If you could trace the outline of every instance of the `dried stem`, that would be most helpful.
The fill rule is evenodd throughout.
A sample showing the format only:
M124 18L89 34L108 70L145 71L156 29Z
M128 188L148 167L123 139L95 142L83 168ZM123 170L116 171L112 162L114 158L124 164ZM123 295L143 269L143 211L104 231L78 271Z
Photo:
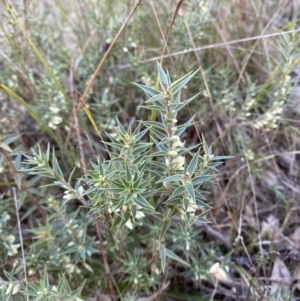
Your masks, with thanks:
M74 97L74 55L71 60L71 63L69 79L70 91L71 95L70 96L72 103L72 109L73 117L75 125L76 133L79 146L79 152L80 162L82 169L83 177L86 178L87 176L86 162L84 157L83 148L83 142L81 138L80 126L79 125L76 107ZM103 239L102 237L100 224L98 221L96 224L96 231L100 246L100 250L102 257L105 269L105 273L107 278L108 283L112 299L115 300L115 294L111 277L110 273L110 269L108 263L107 256L103 243ZM94 214L94 218L96 219L98 215Z

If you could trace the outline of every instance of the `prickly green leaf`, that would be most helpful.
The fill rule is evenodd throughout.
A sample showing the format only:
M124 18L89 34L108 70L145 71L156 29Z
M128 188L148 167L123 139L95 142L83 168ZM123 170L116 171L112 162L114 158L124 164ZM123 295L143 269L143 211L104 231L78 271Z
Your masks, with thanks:
M166 262L166 250L164 246L160 246L159 253L160 253L161 265L163 273L165 272Z
M184 207L185 211L188 211L188 208L190 204L190 200L185 198L183 202Z
M201 201L196 199L196 205L198 206L202 206L203 207L212 209L214 207L212 207L205 203Z
M180 104L175 106L174 109L174 110L178 111L185 107L187 105L197 97L199 96L201 92L199 92L199 93L184 101Z
M4 143L7 145L8 145L18 139L21 135L18 135L10 137L3 142Z
M194 155L187 168L186 172L190 174L191 176L193 175L195 170L197 166L199 154L199 149L198 152Z
M162 179L157 182L157 183L166 182L181 181L182 179L182 175L173 175Z
M156 95L155 95L146 101L145 103L154 103L159 101L165 98L166 96L162 94L158 94Z
M153 121L145 121L144 124L152 128L153 127L155 127L162 130L166 131L166 127L161 123Z
M71 186L73 175L74 173L77 168L76 165L71 172L68 179L68 184L70 184Z
M161 132L155 128L152 127L151 130L155 135L155 136L161 140L167 137L166 134L165 134Z
M0 148L8 152L13 152L11 148L5 143L0 143Z
M132 177L131 173L127 164L126 165L126 179L128 182L131 181Z
M196 115L192 116L187 122L186 121L183 125L177 126L177 130L175 131L175 135L179 136L180 137L181 135L186 129L187 128L192 125L192 123Z
M171 199L181 194L185 191L185 187L184 186L180 186L176 188L173 192L169 199Z
M203 148L206 155L209 155L209 148L203 135L202 134Z
M162 108L159 103L154 104L156 105L141 106L138 107L141 108L151 110L163 112L165 115L166 113L166 109Z
M186 184L185 187L186 187L186 191L187 191L194 202L195 202L195 193L194 188L192 184Z
M215 177L212 175L202 175L197 177L196 177L192 179L192 184L196 186L208 181L209 181Z
M167 156L168 153L163 151L159 151L152 154L153 157L158 157L162 156L163 157Z
M137 210L137 206L134 204L132 205L131 205L130 209L131 207L131 212L134 219L136 216Z
M55 153L53 149L52 158L52 167L56 175L57 175L61 178L59 179L63 179L64 177L59 165L59 164L55 155Z
M123 188L118 188L106 187L102 187L102 188L101 190L114 193L126 193L126 190Z
M157 90L147 86L135 83L132 83L143 90L148 97L151 97L157 94L161 94L159 90L158 92Z
M167 75L164 71L160 64L157 61L157 66L159 79L161 87L163 91L166 90L168 90L169 87L168 82L169 84L169 79Z
M188 82L199 70L199 69L193 73L191 72L174 82L171 85L169 89L173 95L174 95L184 87Z
M143 208L150 210L154 210L154 209L150 203L141 195L139 195L135 198L135 202Z
M121 132L119 133L125 135L126 133L126 132L123 126L119 121L117 117L116 119L118 126L118 130Z
M135 133L134 134L136 143L137 142L148 132L148 129L147 129L143 130L144 131L137 133L139 132Z
M170 250L169 249L165 249L165 253L167 257L179 262L185 265L190 266L188 263L183 260L178 256Z
M167 219L165 220L164 220L161 231L159 238L159 240L163 240L162 239L165 235L170 226L171 222L171 219Z

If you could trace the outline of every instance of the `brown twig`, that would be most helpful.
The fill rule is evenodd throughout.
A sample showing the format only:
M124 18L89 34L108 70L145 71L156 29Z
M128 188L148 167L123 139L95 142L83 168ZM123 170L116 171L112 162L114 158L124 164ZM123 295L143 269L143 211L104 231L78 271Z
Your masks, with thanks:
M91 78L83 93L81 97L81 99L83 102L88 93L96 77L103 65L105 61L110 53L116 42L122 33L124 29L142 0L137 0L135 4L124 23L122 25L120 29L110 44L110 45L102 58Z
M175 56L184 55L192 52L205 50L208 49L212 49L222 47L227 47L227 45L231 45L245 42L249 41L265 39L265 38L269 38L277 36L281 36L292 33L300 32L300 29L294 29L296 30L292 30L281 32L277 32L269 34L253 36L253 37L244 38L233 40L202 46L196 47L195 49L193 48L174 52L169 54L164 54L164 58L174 57ZM142 63L140 64L147 63L159 60L162 56L156 56L139 62ZM128 68L132 65L128 64L123 64L125 65L120 65L116 67L118 70Z
M85 177L87 176L86 169L86 164L83 151L83 143L81 138L80 127L79 125L77 113L76 106L74 98L74 54L71 59L71 64L70 68L69 81L70 93L70 97L72 105L72 111L74 123L75 128L78 142L79 155L80 159L80 163L82 168L83 176Z
M80 160L80 164L82 169L83 177L86 178L87 176L86 162L84 157L83 148L83 144L81 136L77 113L76 106L74 98L74 56L72 56L71 63L69 79L70 93L70 97L72 104L72 111L75 127L79 148L78 146ZM112 299L115 300L115 294L112 279L110 273L110 269L108 264L107 255L104 247L100 224L98 221L96 224L96 231L100 246L99 247L102 256L103 264L104 262L105 271ZM96 212L94 216L95 220L97 217Z

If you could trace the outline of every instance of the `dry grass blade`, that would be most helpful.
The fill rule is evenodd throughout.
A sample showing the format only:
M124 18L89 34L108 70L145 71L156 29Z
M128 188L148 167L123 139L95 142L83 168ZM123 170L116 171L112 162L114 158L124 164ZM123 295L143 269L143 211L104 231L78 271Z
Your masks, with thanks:
M135 4L132 9L127 18L122 25L120 29L110 44L110 45L99 63L97 67L83 93L81 97L81 103L83 104L86 97L97 75L101 69L105 61L109 55L115 44L117 40L118 40L129 21L135 12L137 8L140 4L142 0L137 0Z

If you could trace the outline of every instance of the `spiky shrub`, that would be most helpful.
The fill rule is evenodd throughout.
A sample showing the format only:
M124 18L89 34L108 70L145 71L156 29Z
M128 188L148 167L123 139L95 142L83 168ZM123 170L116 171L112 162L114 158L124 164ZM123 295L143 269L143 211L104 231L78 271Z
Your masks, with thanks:
M210 208L207 204L200 188L202 184L213 179L216 168L225 157L215 157L202 136L202 145L187 147L181 137L187 128L193 125L194 116L179 126L176 119L179 111L189 104L198 94L186 100L181 101L181 89L187 84L197 71L172 82L169 75L157 63L160 90L137 84L146 94L148 99L142 108L159 113L158 121L140 121L135 129L130 128L126 130L118 120L114 135L106 132L109 142L103 142L109 159L105 160L99 156L97 162L91 162L91 169L87 171L87 177L79 178L73 186L72 172L67 181L53 150L51 155L49 145L46 152L33 150L33 156L26 155L27 159L21 170L23 174L51 178L47 186L58 186L64 190L63 203L51 194L44 203L49 215L47 222L39 222L37 228L31 231L36 242L25 244L27 269L29 276L36 275L36 271L41 271L42 275L40 282L20 281L24 276L22 268L5 273L7 278L2 282L1 291L2 297L9 301L13 294L21 296L28 296L33 300L81 300L81 292L84 287L88 291L105 290L113 278L114 288L110 287L111 291L116 290L120 298L126 296L127 300L158 290L168 278L167 265L172 265L172 259L187 267L191 265L197 277L206 272L195 268L199 264L196 250L201 248L197 240L198 231L193 230L193 222L207 223L206 215ZM93 230L93 224L98 224L102 222L98 229L105 242L100 241L101 255L107 257L103 266L98 254L98 247ZM74 200L80 200L84 205L79 209L74 209ZM13 254L2 248L6 259ZM56 277L61 273L65 274L58 283ZM80 284L83 280L87 281L84 286ZM150 132L150 143L146 138Z

